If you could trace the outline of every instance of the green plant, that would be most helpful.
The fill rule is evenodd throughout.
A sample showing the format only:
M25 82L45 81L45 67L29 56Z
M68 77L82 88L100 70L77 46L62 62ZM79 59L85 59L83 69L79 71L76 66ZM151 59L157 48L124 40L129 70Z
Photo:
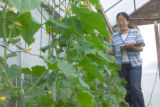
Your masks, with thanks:
M124 107L128 105L124 102L125 90L123 86L123 80L119 78L116 71L119 69L119 66L115 64L114 58L106 53L104 53L106 49L111 49L111 47L104 39L106 36L109 40L109 35L107 31L107 26L104 21L102 16L98 13L90 10L85 6L82 3L83 0L69 0L67 3L67 8L63 10L65 14L64 17L55 18L55 12L57 8L60 9L64 2L67 2L64 0L57 4L53 0L54 4L53 14L49 19L45 18L45 15L38 9L46 20L44 24L36 22L32 17L30 12L34 9L39 7L42 2L49 5L46 1L42 0L9 0L7 1L2 1L6 3L3 9L0 13L0 38L3 38L5 44L0 46L4 47L4 57L0 57L0 71L1 79L0 92L2 96L6 96L6 100L2 102L0 101L1 106L8 107L15 106L17 103L17 106L34 107L77 107L104 107ZM18 65L14 65L8 66L7 59L13 57L17 56L16 52L12 51L8 48L10 44L14 45L23 50L20 52L24 52L29 51L17 46L16 43L20 41L21 36L28 45L33 44L35 39L33 36L38 30L38 29L44 25L47 33L52 39L49 45L46 46L41 49L42 53L48 51L49 53L48 57L38 56L45 62L47 66L43 66L37 65L30 68L22 68ZM99 8L99 0L89 0L95 8ZM21 88L20 85L16 86L14 82L15 79L25 82ZM18 13L14 13L12 10L7 11L7 6L11 7L15 7L18 11ZM25 74L25 79L20 78L20 74ZM24 98L22 106L20 104L20 98ZM52 54L54 50L56 54ZM20 91L24 88L24 92ZM8 49L10 53L8 55Z

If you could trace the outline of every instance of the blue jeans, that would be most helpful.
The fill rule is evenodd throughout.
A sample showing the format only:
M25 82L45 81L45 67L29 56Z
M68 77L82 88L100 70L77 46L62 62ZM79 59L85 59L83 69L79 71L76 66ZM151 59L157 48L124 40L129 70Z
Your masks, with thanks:
M122 64L121 69L121 71L118 71L118 73L120 77L125 79L127 82L126 87L125 87L127 91L127 93L125 97L125 101L129 103L129 107L145 107L143 95L141 88L141 82L142 70L142 66L136 67L130 67L132 66L128 63L126 64Z

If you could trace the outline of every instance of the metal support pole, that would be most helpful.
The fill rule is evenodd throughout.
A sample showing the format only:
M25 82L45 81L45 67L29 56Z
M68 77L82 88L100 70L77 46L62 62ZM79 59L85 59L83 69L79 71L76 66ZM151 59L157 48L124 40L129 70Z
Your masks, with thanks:
M24 93L23 84L24 74L21 74L20 77L22 80L20 80L21 93ZM24 107L24 96L22 94L20 97L20 107ZM23 66L23 53L21 51L20 56L20 58L19 63L22 68ZM23 42L21 40L19 43L19 46L22 46Z
M134 12L136 12L136 0L132 0L134 1Z
M109 8L106 10L105 9L105 14L107 12L117 5L121 2L123 1L121 0L120 0L114 4Z
M155 39L156 43L157 53L158 64L159 72L160 72L160 44L159 39L160 41L159 37L158 24L158 22L156 21L154 21L154 25L155 33ZM160 73L159 74L160 77Z

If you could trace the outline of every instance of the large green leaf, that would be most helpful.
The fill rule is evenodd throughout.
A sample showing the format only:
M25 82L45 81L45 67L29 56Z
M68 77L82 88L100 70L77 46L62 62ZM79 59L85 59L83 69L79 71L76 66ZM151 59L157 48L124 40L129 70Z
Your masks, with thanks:
M105 65L104 67L109 76L111 76L111 71L108 67L108 66Z
M78 74L77 74L75 69L74 69L72 65L59 60L58 63L58 65L59 69L60 69L66 74L73 77L78 77Z
M4 63L4 58L0 56L0 70L1 68Z
M105 51L107 46L106 45L104 42L105 41L100 40L98 37L99 36L97 36L93 33L89 36L85 36L85 39L89 42L93 44L95 49L101 50Z
M74 21L73 25L74 23L73 27L74 25L73 29L75 29L76 34L80 35L81 36L85 35L84 34L82 30L80 20L79 21L77 17L73 17L75 18ZM72 18L72 20L73 20L73 19Z
M22 69L22 73L28 74L32 74L34 76L40 77L46 70L45 66L41 66L37 65L38 66L34 66L30 69L33 69L31 70L28 68L24 68Z
M86 55L92 53L93 55L94 51L92 44L88 42L84 39L78 38L79 39L74 39L76 40L72 41L72 48L68 49L67 52L67 59L72 61L79 60L79 61L83 59L84 55Z
M46 90L40 89L36 89L32 91L31 94L27 94L24 98L24 101L25 107L33 107L34 104L35 106L35 100L38 100L39 101L41 96L45 96L46 94Z
M93 45L84 39L80 39L80 38L76 40L74 41L73 40L73 49L76 49L78 53L83 53L87 54L95 52L93 50ZM76 41L78 43L76 44L74 43Z
M7 71L8 77L11 78L17 77L18 75L21 71L21 67L17 65L10 65L12 66L8 68Z
M46 59L42 56L39 57L42 58L45 63L47 64L48 68L49 69L56 70L60 70L57 65L57 63L58 59L56 58L55 57L54 61L50 61Z
M92 61L92 60L87 57L86 57L80 62L80 66L81 64L84 70L87 74L89 81L92 81L97 78L102 81L104 80L104 77L100 71L97 67Z
M82 28L86 33L90 33L92 31L97 30L100 34L108 36L108 38L109 38L107 30L107 26L101 14L99 13L94 12L89 10L87 7L83 6L78 7L74 6L72 6L72 10L74 14L75 14L79 17L81 24Z
M44 107L44 106L48 107L52 107L54 103L53 98L51 96L47 95L45 96L41 96L40 99L40 105L43 105L39 107Z
M22 73L27 74L31 74L31 70L28 68L22 68L21 74Z
M82 86L88 89L90 89L90 86L84 81L80 78L79 77L79 81Z
M17 56L17 54L13 52L8 54L7 53L7 58L11 58Z
M14 38L10 41L9 42L14 45L15 44L21 40L20 38Z
M120 102L122 103L119 103L119 107L129 107L128 103L124 102Z
M64 28L70 28L72 26L68 24L66 24L64 23L51 17L49 20L50 21L56 25L57 26Z
M104 59L97 55L91 54L87 55L87 57L89 57L92 61L93 62L97 63L99 66L104 66L105 61L104 60Z
M97 51L98 55L105 59L107 61L111 63L115 62L114 61L114 57L110 56L111 55L105 54L105 53L101 51Z
M41 24L40 24L33 19L30 12L29 12L22 14L18 19L18 20L22 25L22 36L26 43L29 45L34 42L34 36L33 38L34 35L41 26Z
M43 66L41 66L37 65L37 66L32 67L32 75L34 75L40 77L46 70L47 69Z
M28 12L40 6L41 2L46 0L9 0L9 3L14 7L21 13Z
M50 45L48 45L43 47L42 46L41 51L44 53L49 49Z
M87 92L81 91L79 91L79 96L77 96L77 101L78 99L79 104L85 107L94 107L94 96Z

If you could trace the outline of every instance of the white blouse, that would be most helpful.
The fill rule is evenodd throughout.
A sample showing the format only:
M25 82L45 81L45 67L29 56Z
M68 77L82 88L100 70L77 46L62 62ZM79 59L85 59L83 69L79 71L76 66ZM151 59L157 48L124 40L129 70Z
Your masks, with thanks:
M128 55L126 50L123 50L122 53L122 62L129 62L129 60ZM123 41L127 38L128 34L129 33L122 33L121 36L123 40Z

